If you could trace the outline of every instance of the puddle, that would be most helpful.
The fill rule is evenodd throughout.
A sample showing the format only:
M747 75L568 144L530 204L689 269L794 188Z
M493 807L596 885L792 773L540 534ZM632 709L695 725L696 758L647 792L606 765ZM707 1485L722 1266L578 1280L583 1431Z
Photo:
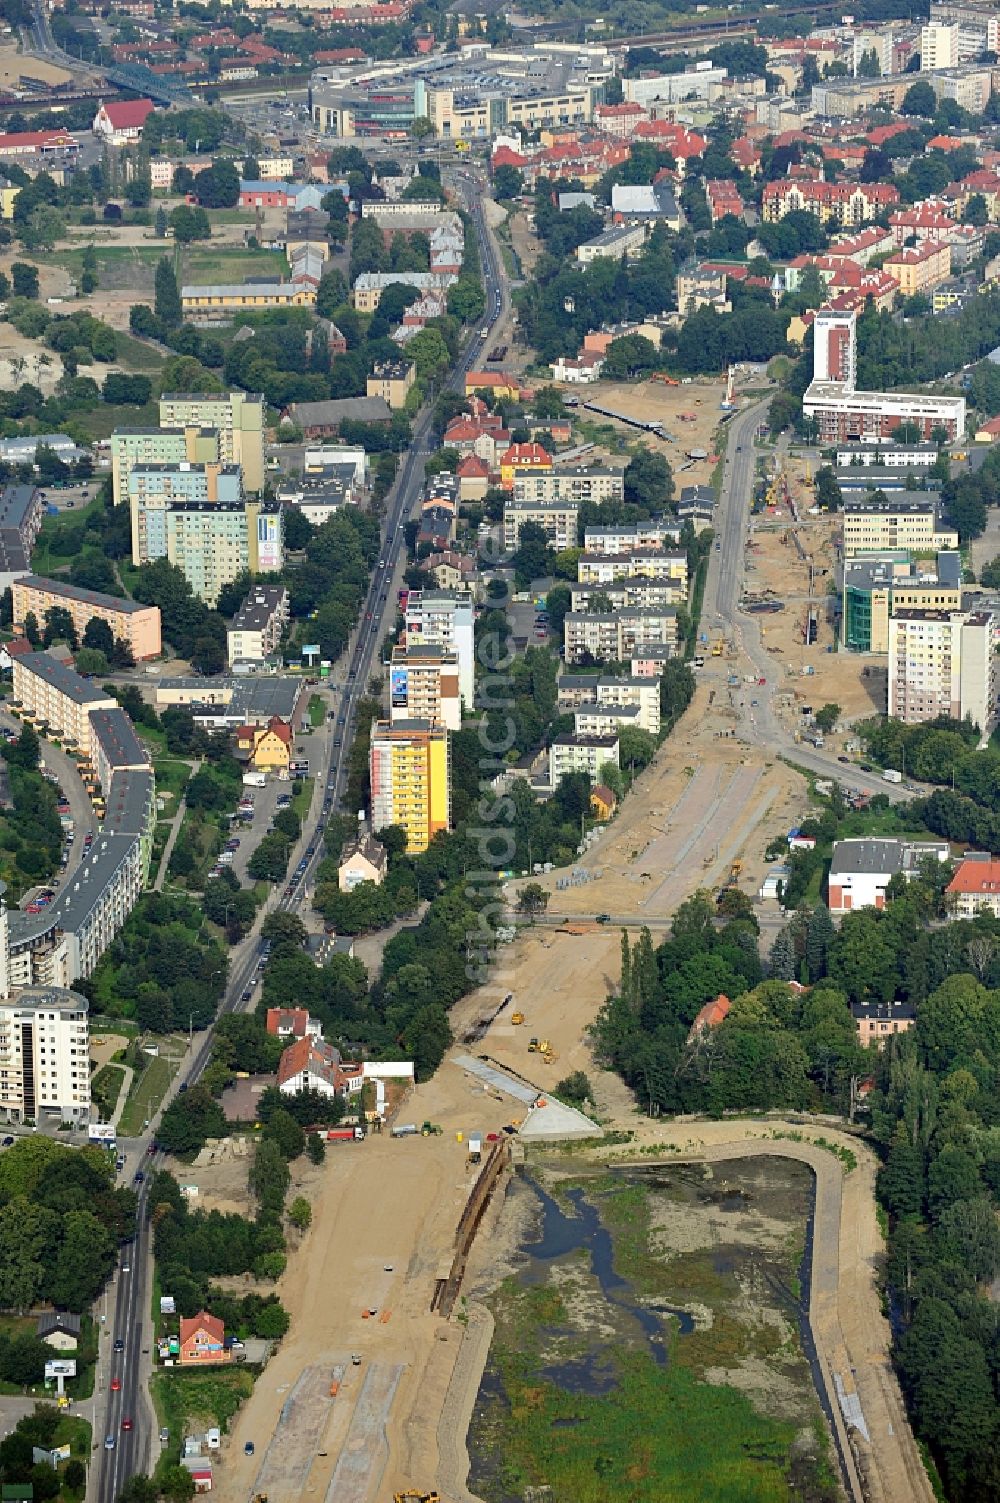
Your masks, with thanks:
M567 1190L566 1197L576 1214L570 1215L538 1184L531 1181L531 1189L542 1205L541 1237L524 1248L532 1261L543 1264L585 1250L589 1255L591 1272L596 1277L606 1301L615 1310L636 1321L646 1338L650 1354L660 1366L667 1361L667 1333L661 1316L665 1314L678 1320L681 1334L689 1334L694 1328L694 1321L687 1312L663 1305L649 1307L630 1297L631 1285L614 1270L612 1238L607 1228L602 1225L599 1210L587 1201L579 1188ZM528 1281L535 1282L545 1277L544 1269L529 1270ZM546 1368L543 1375L565 1387L552 1368ZM595 1387L591 1392L607 1391ZM577 1386L569 1391L581 1391Z

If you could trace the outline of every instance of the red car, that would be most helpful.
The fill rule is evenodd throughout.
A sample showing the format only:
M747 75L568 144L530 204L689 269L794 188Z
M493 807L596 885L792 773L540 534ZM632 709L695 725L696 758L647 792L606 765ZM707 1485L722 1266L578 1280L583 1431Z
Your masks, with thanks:
M112 1392L117 1392L121 1390L121 1380L117 1377L112 1380L110 1387Z
M131 1431L133 1427L133 1421L129 1416L122 1419L122 1430L126 1432Z

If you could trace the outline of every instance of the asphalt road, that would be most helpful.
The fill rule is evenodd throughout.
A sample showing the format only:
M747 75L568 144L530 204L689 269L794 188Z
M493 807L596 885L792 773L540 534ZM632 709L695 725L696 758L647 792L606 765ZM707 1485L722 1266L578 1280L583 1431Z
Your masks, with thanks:
M139 1226L135 1245L123 1249L121 1262L129 1264L129 1274L119 1272L113 1288L112 1337L125 1343L123 1351L113 1354L110 1372L122 1382L119 1393L106 1388L106 1404L95 1404L95 1442L101 1446L104 1436L115 1437L114 1450L97 1450L87 1494L92 1503L113 1503L128 1477L151 1469L156 1428L147 1391L151 1342L150 1309L152 1265L146 1209L149 1170L156 1168L161 1156L150 1151L160 1114L156 1114L144 1138L126 1144L129 1174L141 1164L147 1177L140 1186ZM395 620L395 585L403 548L403 528L417 504L423 483L425 454L430 451L431 413L426 409L414 425L413 442L387 499L383 544L355 630L325 770L317 766L312 769L319 779L314 809L329 797L335 809L344 795L358 704L365 694L387 626ZM486 308L448 382L450 389L463 390L465 375L486 357L510 308L502 276L502 258L483 216L479 175L472 169L455 172L455 183L464 198L478 236L486 295ZM322 855L325 814L308 826L299 847L303 854L276 902L268 903L266 911L295 911L303 906ZM231 952L229 982L220 1011L231 1012L249 1005L241 1000L264 959L258 924L251 936ZM166 1106L176 1090L197 1082L211 1056L212 1038L210 1030L194 1046L190 1063L164 1102ZM122 1431L124 1418L132 1419L132 1429Z

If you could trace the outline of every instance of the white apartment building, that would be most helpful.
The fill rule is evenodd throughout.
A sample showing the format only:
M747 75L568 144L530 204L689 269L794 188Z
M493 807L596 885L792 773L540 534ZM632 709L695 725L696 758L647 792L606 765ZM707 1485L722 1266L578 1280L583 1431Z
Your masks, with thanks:
M227 653L230 666L240 663L262 662L277 651L290 617L289 595L283 586L255 585L244 601L227 632Z
M91 1105L88 1009L87 999L78 993L58 987L30 988L0 1003L0 1118L8 1122L38 1122L46 1118L81 1123L89 1122Z
M563 503L591 501L597 503L624 499L624 471L590 466L559 466L544 473L515 475L513 486L513 498L516 504L547 502Z
M596 673L564 674L557 679L557 702L561 710L582 710L595 705L603 709L626 707L638 709L638 714L633 723L640 729L654 735L658 734L660 727L660 677L641 677L635 676L624 678L606 676Z
M960 61L959 52L959 26L933 22L920 28L920 71L925 72L957 67Z
M460 694L467 711L472 709L475 696L474 610L471 599L450 592L426 590L409 592L405 610L405 647L428 645L445 648L457 656Z
M864 498L845 501L843 513L843 556L847 561L861 554L905 549L914 552L934 553L958 549L958 532L941 524L939 497L929 493L899 492L883 502Z
M684 604L687 597L686 589L675 579L654 580L641 578L621 578L612 583L605 584L575 585L571 587L571 611L583 612L597 608L614 610L653 609Z
M563 735L555 738L550 746L549 761L549 782L553 788L557 787L562 777L568 773L585 772L590 776L592 782L599 782L601 769L608 763L620 767L620 749L617 732L600 735Z
M394 723L402 720L425 720L442 724L452 731L461 730L462 700L459 684L459 666L457 653L430 643L414 644L404 648L394 647L390 667L390 721Z
M584 552L588 555L609 556L619 554L632 554L639 551L659 551L668 543L679 543L682 529L678 523L659 520L650 520L632 525L602 526L586 527L584 535Z
M580 706L574 713L574 734L578 737L605 737L613 735L623 728L639 728L640 709L635 705L603 705L593 702Z
M640 578L652 581L676 581L686 594L688 581L687 556L683 551L669 553L647 549L638 549L607 554L584 552L578 562L578 583L583 584L605 585L619 580Z
M513 553L518 549L521 529L527 522L535 523L543 528L552 547L558 551L577 546L578 504L558 501L519 501L515 499L505 505L503 520L503 540L505 553Z
M909 609L896 612L889 620L888 713L907 724L916 724L944 715L960 720L968 716L979 728L984 745L997 722L1000 638L1000 618L988 612L941 611Z
M564 660L568 664L596 661L624 661L631 657L634 648L641 644L668 645L675 648L677 637L677 607L662 607L655 609L631 609L617 613L590 613L567 612L564 621Z
M65 666L59 660L43 651L14 658L12 705L22 719L37 727L44 723L51 733L89 758L91 751L91 710L117 708L117 701Z

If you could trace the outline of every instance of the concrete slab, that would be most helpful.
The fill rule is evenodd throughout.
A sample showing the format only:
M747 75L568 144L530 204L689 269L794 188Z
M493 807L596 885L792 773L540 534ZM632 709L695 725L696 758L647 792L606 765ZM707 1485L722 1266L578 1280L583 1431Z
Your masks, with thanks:
M582 1113L551 1098L547 1093L487 1062L467 1055L454 1057L452 1062L496 1090L502 1092L529 1107L529 1111L519 1130L520 1138L530 1141L552 1141L603 1136L602 1129ZM542 1100L546 1103L536 1108L535 1103Z
M386 1424L403 1368L401 1364L374 1362L368 1368L355 1408L347 1436L326 1494L326 1503L369 1503L381 1480L388 1454Z
M529 1113L519 1129L519 1137L527 1142L555 1141L584 1138L601 1138L604 1130L580 1111L546 1096L544 1106L538 1106Z

